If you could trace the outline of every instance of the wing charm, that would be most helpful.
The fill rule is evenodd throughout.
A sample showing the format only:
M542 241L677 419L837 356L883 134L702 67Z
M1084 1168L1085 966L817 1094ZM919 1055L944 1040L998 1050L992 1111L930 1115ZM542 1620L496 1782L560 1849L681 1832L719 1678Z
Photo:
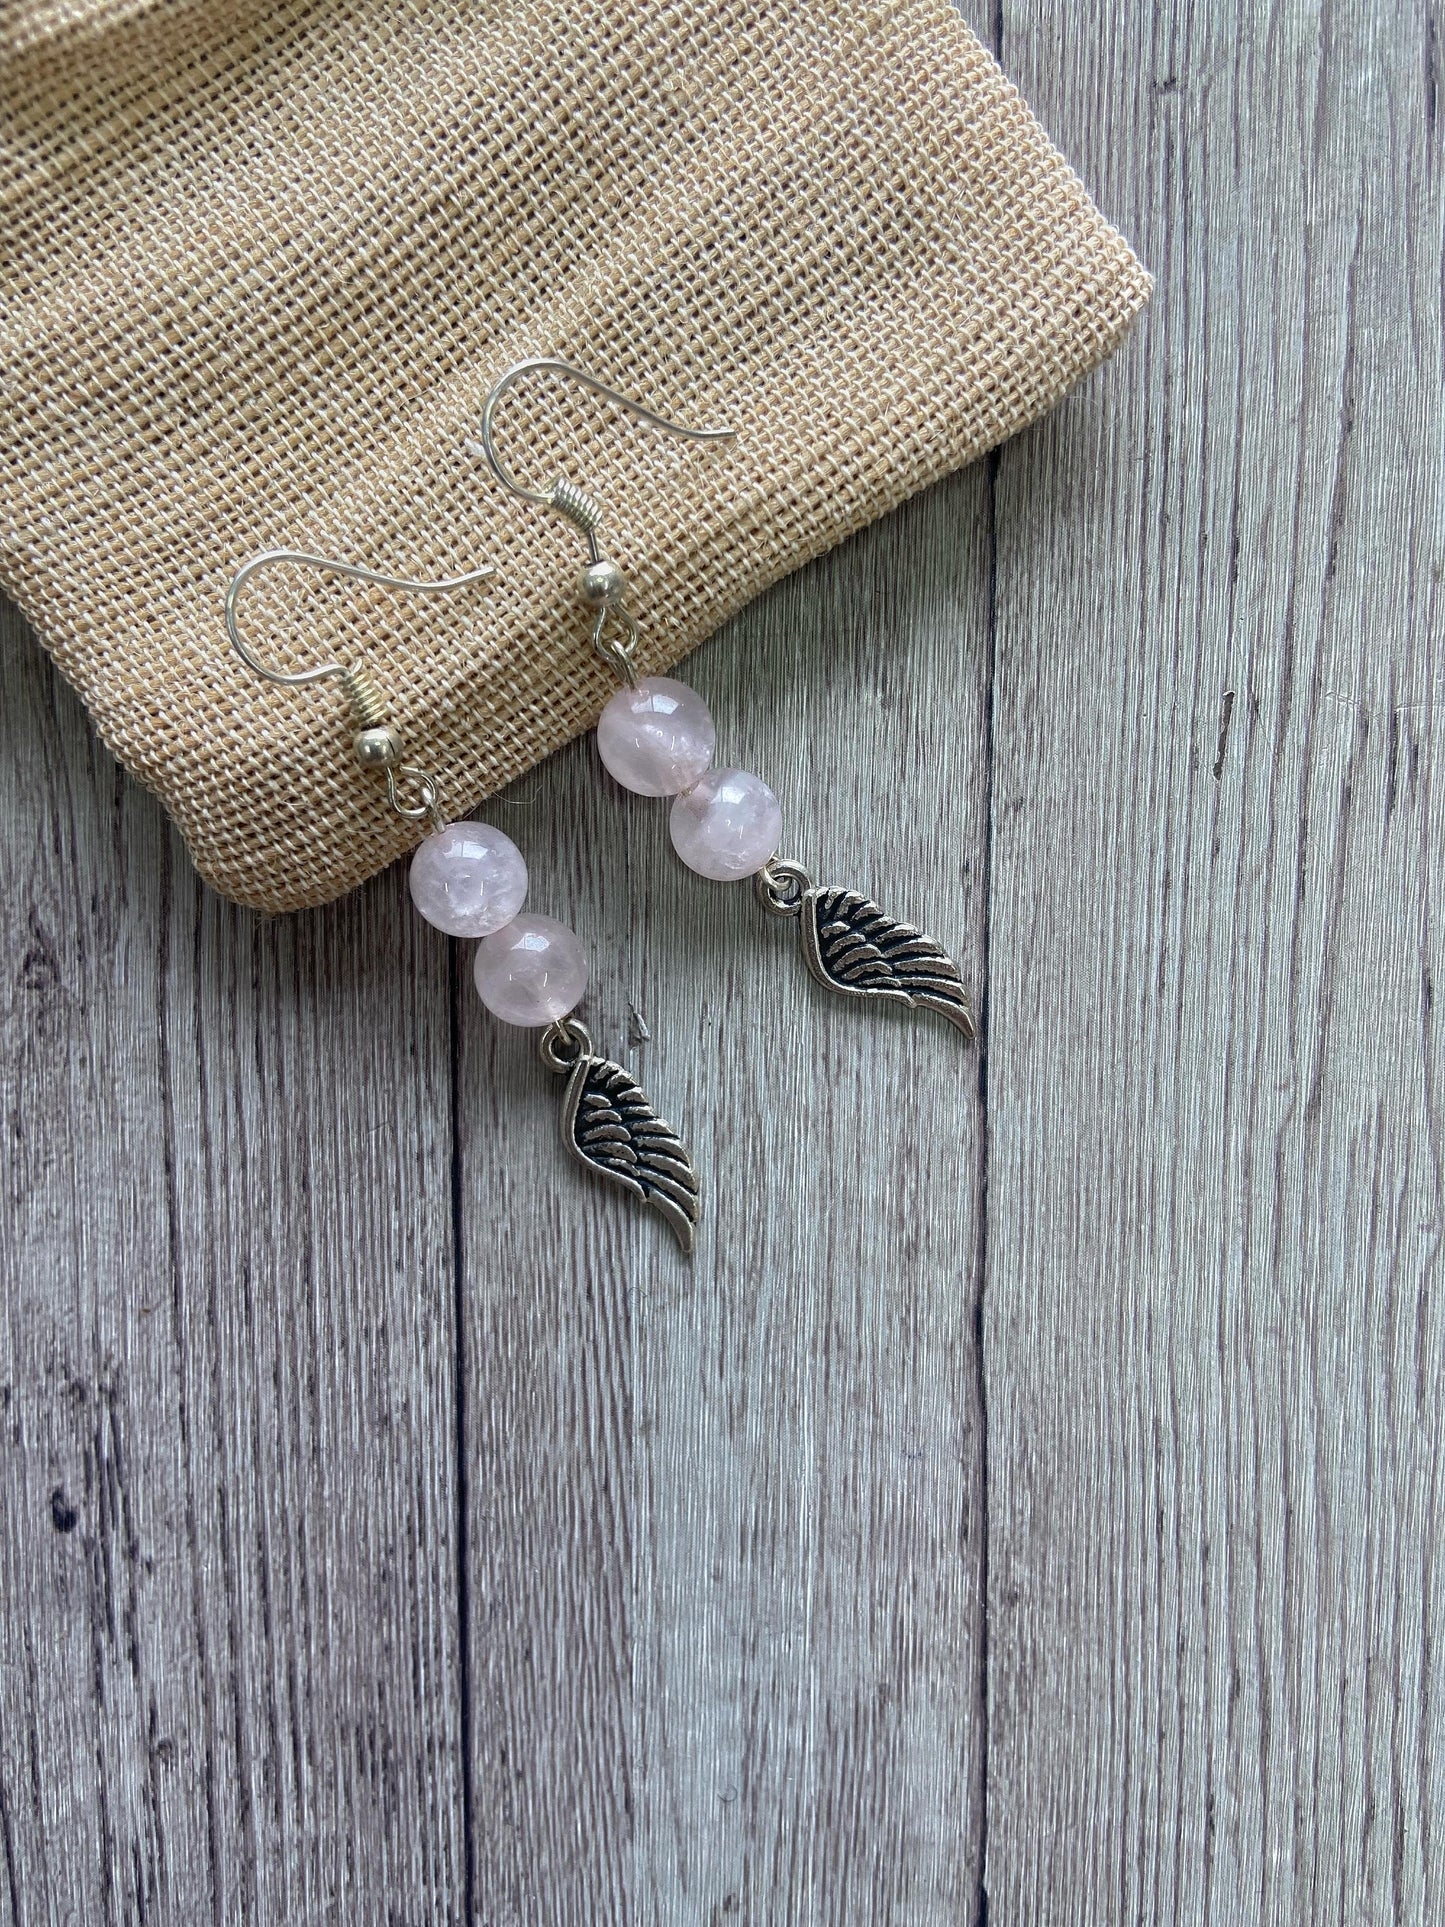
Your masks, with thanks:
M692 1254L699 1211L698 1180L689 1153L672 1127L659 1117L636 1080L620 1065L584 1051L573 1062L563 1102L562 1137L569 1151L586 1167L639 1195L668 1221L685 1253Z
M774 857L755 877L755 891L762 906L775 916L799 918L806 966L819 982L841 994L938 1010L970 1041L976 1035L971 1005L957 965L935 940L911 925L893 920L859 892L833 887L815 887L800 864Z

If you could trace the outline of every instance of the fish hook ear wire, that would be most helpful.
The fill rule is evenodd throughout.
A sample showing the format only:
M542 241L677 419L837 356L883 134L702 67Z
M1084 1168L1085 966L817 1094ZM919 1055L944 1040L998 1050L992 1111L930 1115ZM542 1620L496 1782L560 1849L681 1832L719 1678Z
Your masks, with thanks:
M385 769L390 806L404 818L429 821L434 829L442 828L438 784L428 772L406 762L400 733L387 722L383 701L366 665L334 662L301 671L283 671L261 660L241 637L237 619L238 599L249 580L266 568L293 564L380 586L423 594L453 592L484 581L497 573L492 565L455 577L426 581L394 576L335 559L292 550L269 550L252 557L233 575L225 596L224 617L228 638L237 655L258 676L277 685L300 687L335 678L341 685L357 726L351 742L355 760L364 767ZM414 782L422 798L418 805L404 804L398 795L397 778L400 774Z
M624 604L629 585L621 569L603 554L597 538L604 512L595 497L563 476L541 491L520 482L496 451L495 410L507 392L521 379L540 373L556 374L583 387L663 433L687 442L718 443L737 439L734 428L695 428L670 419L612 388L597 377L562 360L536 356L513 365L493 383L484 405L479 437L464 444L468 451L485 459L500 484L513 496L560 514L580 530L586 542L588 559L578 578L583 601L596 610L592 634L593 645L624 682L634 686L636 679L632 664L639 635L637 621Z

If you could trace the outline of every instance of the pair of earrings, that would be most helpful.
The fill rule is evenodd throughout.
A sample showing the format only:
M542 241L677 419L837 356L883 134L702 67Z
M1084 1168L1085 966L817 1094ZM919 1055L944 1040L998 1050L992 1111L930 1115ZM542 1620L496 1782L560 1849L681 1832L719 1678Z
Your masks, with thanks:
M517 381L542 372L572 380L666 434L703 443L733 439L734 430L685 428L561 360L532 357L507 370L489 390L475 451L510 494L566 518L587 545L578 591L592 613L591 642L621 683L596 725L600 759L621 786L641 795L671 799L670 831L674 849L694 872L720 882L750 878L764 911L799 923L804 961L815 980L848 997L934 1009L970 1040L975 1034L970 1004L956 964L933 938L886 915L857 890L816 885L800 863L779 857L783 818L776 796L761 779L740 768L715 767L715 726L700 695L671 677L637 677L634 665L640 634L625 575L600 546L601 505L565 477L541 491L519 482L497 453L494 425L498 404ZM598 1053L576 1014L590 975L583 946L566 924L526 910L527 864L513 840L484 822L447 820L436 777L410 761L365 666L329 663L304 671L281 671L259 659L240 636L236 611L242 589L258 571L281 564L309 567L362 582L422 594L457 591L493 576L491 566L437 581L412 580L297 551L274 550L253 557L233 576L225 600L225 627L235 651L254 673L274 683L300 687L331 679L340 683L355 724L351 751L361 766L384 773L390 807L429 829L411 861L410 890L419 913L450 936L478 938L473 975L482 1002L503 1022L540 1030L540 1057L549 1071L565 1078L561 1133L567 1150L591 1171L627 1189L659 1212L690 1254L699 1214L698 1175L680 1135L658 1115L630 1071Z

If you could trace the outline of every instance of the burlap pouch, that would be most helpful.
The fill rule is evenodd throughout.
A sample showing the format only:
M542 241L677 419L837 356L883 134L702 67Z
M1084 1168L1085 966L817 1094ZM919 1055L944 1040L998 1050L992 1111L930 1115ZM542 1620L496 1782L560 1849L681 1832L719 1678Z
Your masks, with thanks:
M736 426L737 442L711 451L676 445L579 392L545 380L507 399L498 431L526 477L580 479L607 505L608 548L634 581L644 667L668 666L770 582L1037 416L1114 347L1148 294L1147 279L981 46L942 0L851 7L743 0L694 7L607 0L504 6L230 0L10 0L0 25L5 411L0 497L2 576L121 760L172 811L203 874L229 896L275 910L340 894L399 853L418 833L387 810L382 784L350 760L345 706L335 686L285 691L252 678L226 646L220 612L229 575L259 548L309 548L411 576L498 565L492 586L438 601L304 578L263 578L242 614L252 644L283 666L365 660L415 758L436 772L456 815L592 722L614 683L587 645L576 530L504 496L467 447L492 378L523 355L558 354L683 420Z

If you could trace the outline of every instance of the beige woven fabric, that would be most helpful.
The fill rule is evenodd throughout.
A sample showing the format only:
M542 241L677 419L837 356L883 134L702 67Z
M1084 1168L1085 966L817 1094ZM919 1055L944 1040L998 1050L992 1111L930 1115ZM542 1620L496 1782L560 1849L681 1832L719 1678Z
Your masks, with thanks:
M510 460L540 486L565 473L606 504L605 545L633 580L644 667L668 666L767 584L1037 416L1116 345L1149 291L1144 273L946 0L858 6L715 0L707 7L578 0L563 5L231 0L11 0L1 19L4 435L0 463L0 573L124 764L165 800L204 875L229 896L273 910L319 902L356 884L416 839L349 754L350 723L336 684L286 691L252 679L225 645L221 600L233 569L262 547L310 548L409 576L451 574L494 561L495 583L445 600L268 575L242 607L249 638L282 666L366 661L414 758L436 772L457 815L591 723L614 684L589 649L576 587L578 531L503 495L466 446L494 375L527 354L558 354L686 421L734 424L737 443L710 451L680 445L551 380L508 397L498 426Z

